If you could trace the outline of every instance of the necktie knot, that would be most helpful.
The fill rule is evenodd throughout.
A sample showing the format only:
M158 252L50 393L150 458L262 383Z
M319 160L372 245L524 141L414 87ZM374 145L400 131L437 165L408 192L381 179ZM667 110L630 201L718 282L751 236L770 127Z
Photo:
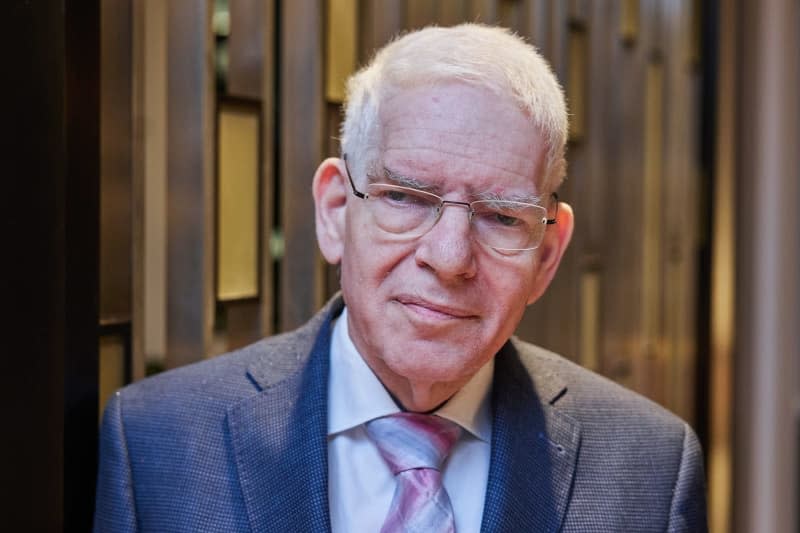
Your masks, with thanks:
M407 470L419 468L427 468L439 470L461 433L461 428L456 424L438 416L404 412L372 420L365 425L370 438L375 444L394 475Z

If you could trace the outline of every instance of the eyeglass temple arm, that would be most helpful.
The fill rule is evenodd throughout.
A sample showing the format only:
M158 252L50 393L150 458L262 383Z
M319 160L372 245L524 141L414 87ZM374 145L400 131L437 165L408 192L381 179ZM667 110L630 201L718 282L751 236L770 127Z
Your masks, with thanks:
M553 192L552 194L551 192L551 198L555 205L555 217L551 219L547 219L546 222L547 225L553 225L557 223L558 203L559 202L557 193Z
M347 175L353 192L355 196L359 198L363 199L367 196L365 194L357 190L357 189L352 178L352 176L348 166L347 159L347 153L343 154L343 159L345 166Z

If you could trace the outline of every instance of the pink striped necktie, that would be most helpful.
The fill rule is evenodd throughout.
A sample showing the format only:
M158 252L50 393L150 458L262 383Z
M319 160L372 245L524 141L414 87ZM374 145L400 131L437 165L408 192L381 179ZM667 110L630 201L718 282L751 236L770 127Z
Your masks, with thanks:
M367 433L378 449L395 477L397 484L389 511L380 533L441 532L455 532L454 516L450 500L442 483L441 466L461 434L461 428L456 424L437 416L404 412L372 420L365 425Z

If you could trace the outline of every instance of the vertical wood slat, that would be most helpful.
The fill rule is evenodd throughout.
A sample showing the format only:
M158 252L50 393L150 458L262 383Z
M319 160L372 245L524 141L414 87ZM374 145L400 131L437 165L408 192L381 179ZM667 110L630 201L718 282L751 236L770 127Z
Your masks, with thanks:
M798 428L794 403L800 383L800 277L798 271L800 252L798 201L800 194L800 157L797 147L800 142L800 107L797 96L800 91L800 4L795 0L767 0L760 2L737 2L740 24L733 50L738 85L735 112L738 122L735 151L737 197L732 207L735 224L736 292L734 335L736 394L734 398L734 481L733 532L764 531L787 533L798 531L798 460ZM720 84L718 95L730 88Z
M262 97L262 64L264 60L264 35L265 27L263 23L264 14L263 10L269 7L263 0L229 0L229 6L231 31L228 41L228 52L229 56L227 84L227 93L233 96L258 100Z
M132 262L132 92L132 47L131 6L130 0L110 0L103 3L101 23L100 163L101 185L100 216L100 322L130 321L132 302L131 290Z
M134 115L134 241L133 254L134 258L133 289L134 295L132 329L132 376L134 380L145 376L145 359L163 361L166 353L167 267L167 145L167 6L159 0L147 0L133 3L135 32Z
M419 29L429 25L435 22L437 18L437 7L436 2L431 2L428 0L406 0L406 18L405 29Z
M605 296L602 300L605 331L604 340L604 368L609 376L627 386L636 388L638 384L635 372L641 369L639 358L641 322L640 302L641 258L642 199L643 145L643 118L644 46L623 49L613 34L616 43L613 47L618 76L615 90L609 95L612 121L606 126L619 134L608 138L610 154L608 168L609 199L613 199L620 209L606 211L605 231L614 239L605 250ZM617 7L616 17L621 16L622 2Z
M467 0L440 0L436 3L438 7L437 22L443 26L452 26L466 21L467 7Z
M504 1L506 0L466 0L469 2L468 9L468 16L471 21L479 22L487 24L492 24L497 22L498 18L498 2Z
M209 349L213 322L213 155L214 93L210 60L212 56L211 7L209 1L175 0L168 3L168 103L167 144L168 148L167 265L167 367L175 367L202 359Z
M521 32L525 30L523 15L523 5L521 0L499 0L497 7L497 17L499 25L509 28L516 32Z
M261 286L259 308L259 331L262 336L267 336L274 332L276 303L274 265L270 244L273 235L276 197L276 156L275 152L276 130L276 94L277 66L275 61L277 25L275 0L262 0L261 21L263 26L261 46L263 47L261 69L261 163L260 177L261 181L261 241L260 274Z
M527 0L525 3L525 10L523 26L526 28L525 33L529 40L540 52L545 58L549 57L550 13L550 0Z
M285 330L296 327L305 322L316 310L323 296L323 272L315 244L314 207L311 192L311 183L317 166L322 159L323 137L325 126L324 101L324 81L322 57L324 23L316 0L296 0L282 4L281 133L280 175L281 179L282 225L285 238L285 253L281 266L280 306L281 328Z
M665 358L670 362L669 371L664 377L668 388L665 403L669 408L691 423L695 423L695 375L698 313L696 307L698 261L697 254L701 224L699 194L701 181L696 162L696 148L699 143L698 130L695 117L701 115L696 97L699 81L693 66L690 50L693 45L693 6L680 3L662 5L662 49L670 52L662 55L665 76L664 109L677 111L665 113L665 135L663 164L664 192L662 262L667 279L662 285L671 289L662 292L664 311Z
M657 401L664 403L663 388L659 376L665 376L662 367L662 306L661 289L663 283L661 255L662 229L661 218L662 190L663 140L663 86L664 82L663 65L660 61L651 59L645 67L644 145L644 158L642 185L641 279L641 335L642 345L639 357L641 389L650 391Z
M568 8L569 18L571 22L579 24L584 24L587 18L589 9L588 0L569 0L569 6Z
M369 1L360 3L360 19L357 27L361 29L359 48L360 53L359 57L362 64L367 63L377 49L384 45L406 25L405 19L404 2L400 0L383 0L379 2Z

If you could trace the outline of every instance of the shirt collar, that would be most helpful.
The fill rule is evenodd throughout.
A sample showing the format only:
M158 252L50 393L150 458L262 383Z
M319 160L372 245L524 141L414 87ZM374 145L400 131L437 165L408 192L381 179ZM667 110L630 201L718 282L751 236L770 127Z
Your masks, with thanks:
M331 363L328 390L328 436L333 435L350 429L376 418L396 413L401 411L390 395L357 351L349 335L347 323L347 308L345 307L335 324L332 337L330 355ZM492 359L472 377L470 381L434 413L458 424L475 437L488 443L491 439L491 418L489 406L489 394L493 377L494 359Z

